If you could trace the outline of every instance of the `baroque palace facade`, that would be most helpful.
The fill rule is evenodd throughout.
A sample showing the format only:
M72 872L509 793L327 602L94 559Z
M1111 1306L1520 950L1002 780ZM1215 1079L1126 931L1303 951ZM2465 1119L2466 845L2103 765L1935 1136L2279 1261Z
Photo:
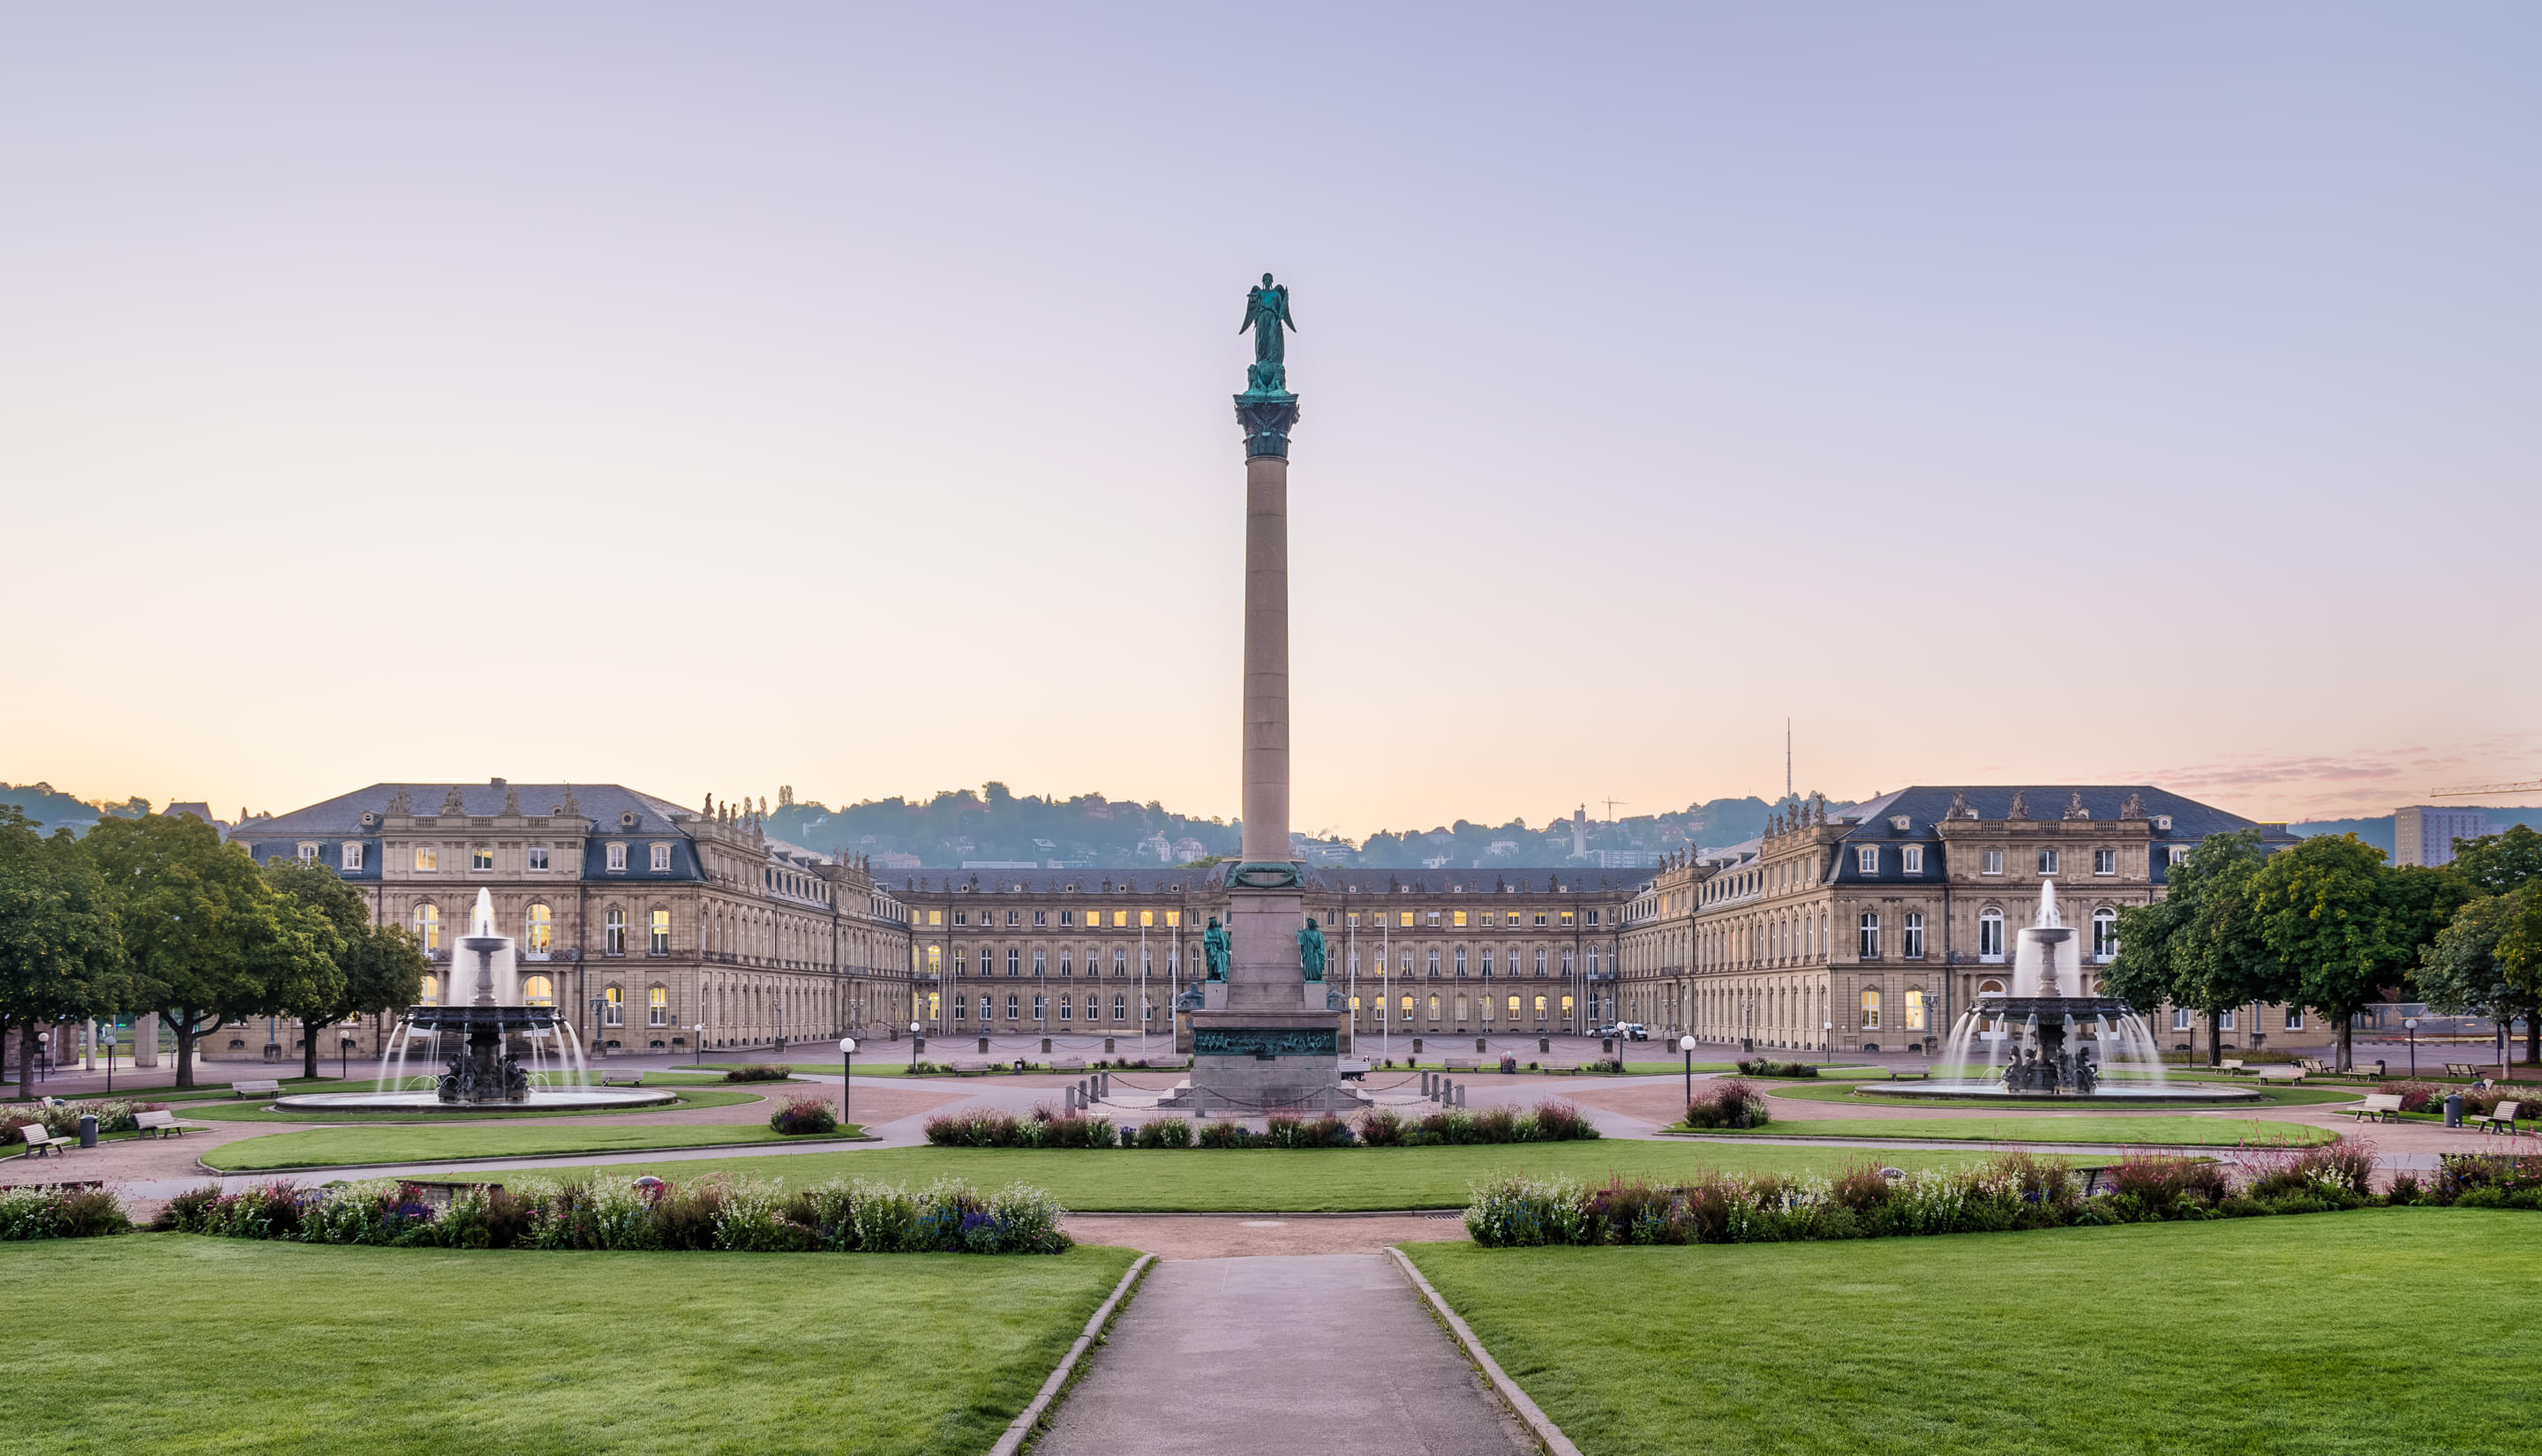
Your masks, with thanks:
M2115 958L2117 911L2161 898L2167 870L2206 836L2260 827L2272 846L2294 842L2292 836L2150 786L1919 787L1837 810L1815 798L1776 818L1758 839L1682 858L1658 873L1624 910L1622 995L1626 1017L1703 1040L1817 1052L1910 1051L1941 1039L1981 992L2007 989L2015 932L2036 920L2043 882L2055 880L2061 920L2083 936L2084 995L2095 991L2094 969ZM2227 1012L2224 1036L2279 1047L2328 1043L2335 1031L2290 1005ZM2159 1045L2205 1044L2205 1017L2170 1005L2141 1009Z
M248 820L229 833L261 862L283 855L326 864L366 895L375 923L407 926L434 963L423 992L427 1004L448 994L449 963L482 889L490 894L497 932L514 938L524 1000L567 1008L585 1045L606 1052L681 1052L846 1035L883 1035L912 1019L909 911L857 861L836 859L768 837L755 818L728 805L692 810L616 785L515 785L496 779L474 785L378 784L280 816ZM206 1056L232 1058L297 1054L294 1024L258 1020L204 1038ZM393 1018L374 1018L364 1038L376 1055Z
M1397 1037L1545 1036L1589 1031L1615 1014L1622 910L1644 877L1593 871L1499 875L1484 871L1324 868L1307 870L1307 911L1325 930L1329 951L1327 983L1351 1013L1352 1034L1365 1054ZM908 908L921 1019L931 1035L954 1041L990 1035L1158 1037L1173 1032L1172 996L1191 986L1203 929L1225 913L1226 889L1209 867L1171 870L984 871L906 877L893 896Z

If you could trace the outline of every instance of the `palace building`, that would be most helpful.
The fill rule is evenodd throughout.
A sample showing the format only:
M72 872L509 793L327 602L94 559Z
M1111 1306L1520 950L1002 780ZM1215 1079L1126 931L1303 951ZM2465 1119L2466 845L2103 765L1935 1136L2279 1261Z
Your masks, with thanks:
M469 785L380 783L291 813L243 822L228 834L262 863L280 855L326 864L367 896L375 923L407 926L434 963L422 995L428 1005L449 994L450 955L482 889L490 893L499 933L513 937L525 1001L568 1007L584 1045L604 1052L680 1052L847 1035L884 1035L913 1016L909 913L860 861L837 859L769 837L755 818L728 805L692 810L617 785L511 784L500 778ZM215 1057L298 1056L295 1025L258 1020L204 1038L205 1055ZM375 1018L363 1038L376 1054L391 1018Z

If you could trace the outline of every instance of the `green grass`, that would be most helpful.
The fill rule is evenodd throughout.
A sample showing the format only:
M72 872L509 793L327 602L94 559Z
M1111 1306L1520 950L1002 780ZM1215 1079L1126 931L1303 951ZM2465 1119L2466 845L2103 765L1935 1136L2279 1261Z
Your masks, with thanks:
M1886 1084L1875 1083L1860 1090L1847 1086L1812 1086L1802 1083L1769 1083L1766 1089L1772 1096L1851 1105L1936 1107L1986 1107L2009 1113L2014 1111L1998 1099L1956 1097L1914 1097L1885 1090ZM2244 1087L2256 1096L2221 1106L2282 1106L2327 1104L2356 1101L2358 1093L2306 1087ZM2037 1104L2023 1112L2077 1111L2081 1108L2074 1102Z
M471 1252L309 1246L161 1235L0 1245L0 1286L14 1291L19 1336L11 1351L11 1429L51 1456L294 1456L352 1451L408 1451L449 1456L636 1456L668 1451L763 1456L847 1452L875 1456L983 1452L1028 1401L1135 1256L1130 1250L1088 1247L1058 1257ZM79 1317L31 1320L42 1289L78 1289Z
M2501 1211L2403 1208L2332 1214L1861 1242L1670 1248L1483 1250L1460 1244L1413 1244L1406 1251L1507 1370L1589 1456L2065 1456L2159 1452L2196 1456L2354 1456L2389 1452L2511 1453L2535 1449L2528 1350L2542 1308L2542 1218ZM2435 1331L2409 1311L2464 1310Z
M2304 1144L2329 1141L2336 1133L2306 1125L2222 1117L2110 1117L2081 1115L2030 1114L2017 1116L1962 1119L1846 1119L1777 1122L1753 1129L1689 1129L1707 1136L1770 1138L1887 1138L1947 1141L2229 1146L2248 1141Z
M252 1100L231 1106L196 1106L186 1108L186 1116L209 1122L261 1122L290 1124L404 1125L427 1124L447 1127L463 1117L468 1124L535 1119L611 1117L736 1105L760 1099L762 1095L737 1088L730 1090L702 1087L670 1088L678 1093L679 1103L581 1111L524 1111L454 1114L400 1112L271 1110L262 1100ZM758 1086L782 1087L789 1084L772 1083Z
M782 1143L815 1140L785 1137L763 1123L736 1125L636 1126L587 1122L573 1125L447 1126L396 1125L324 1128L252 1137L211 1149L201 1156L205 1165L224 1172L256 1172L289 1168L430 1162L468 1158L549 1156L683 1147ZM860 1136L861 1129L852 1125L829 1136Z
M1610 1174L1684 1179L1711 1167L1736 1171L1832 1172L1874 1156L1866 1151L1603 1139L1583 1142L1393 1149L1259 1150L1028 1150L937 1148L881 1148L786 1156L623 1164L592 1170L595 1177L631 1179L646 1171L676 1182L713 1171L781 1178L797 1185L836 1176L874 1178L920 1186L939 1176L959 1176L985 1188L1020 1180L1049 1191L1070 1208L1084 1211L1323 1211L1464 1206L1469 1184L1510 1171L1567 1174L1603 1182ZM1981 1153L1937 1150L1883 1150L1878 1161L1909 1168L1952 1166L1979 1160Z

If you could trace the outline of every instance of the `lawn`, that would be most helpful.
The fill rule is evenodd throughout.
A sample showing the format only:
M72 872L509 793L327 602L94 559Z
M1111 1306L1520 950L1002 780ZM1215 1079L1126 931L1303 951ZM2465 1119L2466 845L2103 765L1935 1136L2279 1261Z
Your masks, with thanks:
M1510 1170L1603 1181L1610 1174L1684 1179L1709 1168L1799 1173L1830 1172L1869 1160L1912 1168L1961 1164L1982 1156L1975 1152L1789 1148L1606 1139L1578 1142L1396 1149L1256 1150L1026 1150L940 1148L884 1148L785 1156L622 1164L594 1170L595 1176L631 1179L647 1171L675 1181L718 1171L805 1183L836 1176L875 1178L921 1186L940 1176L959 1176L985 1188L1019 1180L1047 1189L1071 1209L1085 1211L1324 1211L1464 1206L1469 1184Z
M10 1429L50 1456L413 1451L446 1456L599 1456L676 1451L760 1456L843 1452L886 1456L984 1452L1029 1399L1135 1256L1127 1249L1085 1248L1058 1257L475 1252L304 1246L157 1234L78 1241L0 1244L0 1284L13 1294ZM50 1290L78 1290L77 1319L38 1313Z
M222 1172L256 1172L288 1168L429 1162L469 1158L554 1156L679 1147L798 1142L823 1139L785 1137L763 1123L625 1126L600 1121L567 1125L425 1126L412 1123L294 1131L248 1138L206 1151L202 1163ZM862 1130L853 1125L825 1137L859 1137Z
M341 1124L362 1125L429 1123L447 1128L455 1117L464 1116L469 1123L557 1118L617 1117L645 1112L657 1113L741 1104L763 1098L766 1092L703 1087L675 1087L680 1103L575 1112L531 1110L459 1114L303 1110L273 1111L264 1100L254 1099L227 1106L192 1104L183 1106L185 1117L209 1122L265 1122L291 1124ZM755 1084L761 1087L782 1087L789 1084Z
M1981 1098L1918 1098L1882 1090L1885 1084L1875 1083L1858 1090L1848 1086L1813 1086L1806 1083L1766 1083L1765 1090L1777 1097L1871 1106L1958 1107L1985 1107L2009 1112L2002 1100ZM2242 1089L2257 1094L2249 1100L2225 1105L2242 1107L2311 1105L2357 1101L2356 1092L2304 1087L2258 1087L2245 1084ZM2080 1111L2081 1104L2069 1102L2037 1104L2033 1111Z
M2157 1452L2201 1456L2352 1456L2390 1452L2521 1453L2535 1448L2527 1351L2542 1309L2542 1218L2501 1211L2404 1208L2334 1214L1821 1244L1485 1251L1463 1244L1412 1244L1406 1251L1510 1373L1588 1456L2074 1456ZM2433 1334L2409 1311L2478 1310Z
M2228 1117L2119 1117L2036 1113L1990 1118L1882 1119L1878 1118L1774 1122L1763 1128L1748 1129L1693 1129L1708 1137L1894 1138L1915 1140L2046 1143L2089 1143L2172 1146L2230 1146L2245 1142L2285 1142L2297 1145L2329 1141L2337 1134L2308 1125Z

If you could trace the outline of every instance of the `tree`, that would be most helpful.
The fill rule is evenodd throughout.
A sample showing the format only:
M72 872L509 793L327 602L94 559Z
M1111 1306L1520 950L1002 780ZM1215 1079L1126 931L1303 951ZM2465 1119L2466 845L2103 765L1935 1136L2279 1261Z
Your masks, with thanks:
M20 1097L31 1097L37 1026L77 1020L115 1009L123 990L121 946L103 881L67 831L48 838L37 836L35 822L14 806L0 806L0 1046L13 1029L21 1038Z
M2542 835L2519 823L2502 834L2456 841L2456 854L2448 868L2472 886L2491 895L2504 895L2529 881L2542 877Z
M2243 1005L2284 999L2292 978L2265 942L2251 899L2251 880L2271 855L2256 829L2208 837L2167 873L2167 894L2161 902L2122 910L2118 926L2119 954L2099 979L2104 992L2149 1008L2165 1000L2203 1012L2207 1021L2210 1064L2221 1061L2221 1014Z
M2335 1020L2339 1030L2338 1069L2352 1068L2355 1015L2405 983L2421 954L2473 892L2450 870L2416 867L2388 870L2382 852L2350 835L2311 837L2271 857L2253 877L2253 896L2269 950L2295 972L2300 1002Z
M267 883L303 908L324 917L333 932L334 976L312 979L305 988L305 998L287 1009L301 1021L305 1077L319 1076L320 1032L328 1026L416 1002L428 962L403 928L373 926L360 895L328 866L275 856L262 872Z
M2514 932L2522 944L2542 947L2542 882L2530 881L2504 895L2482 896L2462 906L2423 952L2413 979L2418 993L2434 1012L2446 1015L2485 1014L2505 1024L2519 1016L2527 1020L2527 1058L2542 1061L2542 985L2532 976L2512 977L2499 953L2502 941Z
M223 843L215 830L189 816L104 820L82 841L116 911L137 1004L159 1011L177 1037L177 1087L193 1087L193 1045L228 1019L280 1013L311 998L310 983L336 974L327 942L335 933L323 915L300 907L268 886L244 848Z

